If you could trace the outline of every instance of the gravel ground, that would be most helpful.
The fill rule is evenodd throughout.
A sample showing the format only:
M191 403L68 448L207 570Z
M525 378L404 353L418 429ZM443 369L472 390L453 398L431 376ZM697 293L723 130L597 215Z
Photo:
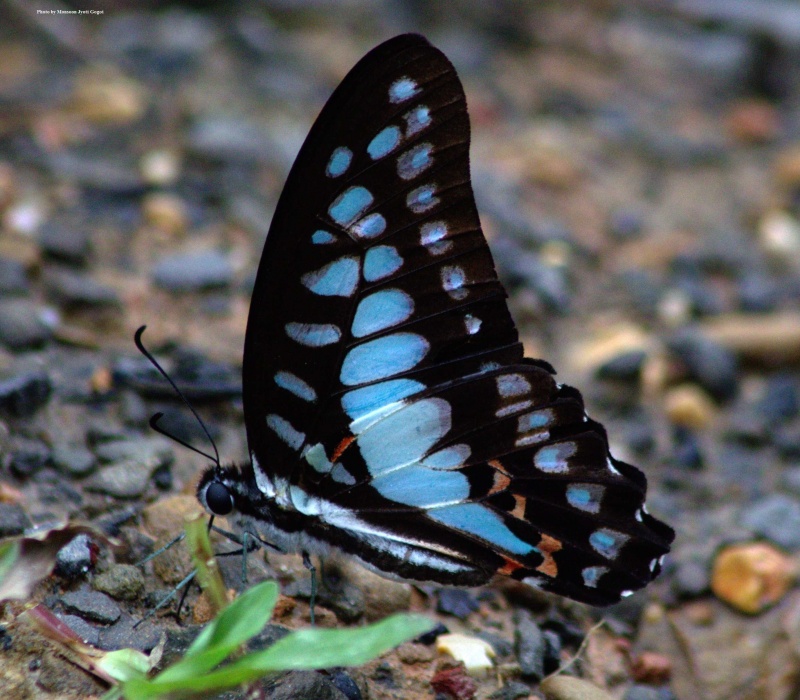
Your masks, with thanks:
M104 649L165 645L165 659L175 658L205 618L202 599L192 590L182 626L168 615L131 627L190 567L179 548L141 568L131 565L180 530L203 459L148 430L149 415L164 410L164 428L200 445L204 436L134 349L137 326L209 424L225 462L246 457L238 377L250 290L276 198L306 132L331 90L365 51L404 30L422 32L454 61L466 88L473 128L473 181L484 227L529 355L550 360L563 380L582 388L592 415L608 425L614 455L643 466L650 481L649 509L677 529L676 547L657 583L604 613L507 584L461 592L387 582L345 561L326 561L329 586L318 609L322 625L360 624L398 610L425 611L450 630L483 637L497 652L498 673L469 682L433 645L411 644L349 673L293 673L266 684L268 698L623 698L627 700L800 698L800 594L793 586L800 543L800 167L800 6L778 0L730 0L446 3L288 0L172 4L107 2L97 15L44 15L31 3L0 1L0 505L0 537L68 518L93 524L123 543L114 551L83 533L60 552L56 572L34 594L86 639ZM70 664L14 620L22 605L6 604L0 628L0 687L12 698L83 698L103 693L104 685ZM284 591L274 622L290 628L308 624L308 576L297 557L250 558L250 581L275 576ZM559 681L540 688L542 677L573 656L584 640L579 659ZM238 582L239 560L222 560L230 581Z

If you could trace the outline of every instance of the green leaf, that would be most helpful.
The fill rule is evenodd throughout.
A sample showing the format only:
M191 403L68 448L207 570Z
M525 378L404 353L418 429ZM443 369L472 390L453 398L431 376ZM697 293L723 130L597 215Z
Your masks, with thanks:
M97 666L111 677L122 682L135 678L145 678L150 669L150 658L145 654L135 649L125 648L105 653L97 662Z
M190 679L213 669L240 646L262 630L270 618L278 597L278 585L272 581L267 581L252 587L227 606L215 619L210 622L194 641L183 658L159 674L153 681L170 681L182 679Z
M20 543L16 540L9 540L0 543L0 583L2 583L11 571L18 559L20 554Z
M266 650L247 655L231 664L203 676L164 679L162 674L151 681L135 680L125 684L125 694L128 700L145 700L170 693L179 694L220 691L255 680L271 672L304 669L310 670L341 666L360 665L400 644L433 629L434 622L418 615L396 615L364 628L342 629L304 629L291 633Z

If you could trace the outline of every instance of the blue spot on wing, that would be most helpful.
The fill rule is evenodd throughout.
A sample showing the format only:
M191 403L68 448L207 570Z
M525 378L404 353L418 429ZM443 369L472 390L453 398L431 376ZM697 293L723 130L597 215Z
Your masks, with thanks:
M328 213L335 222L346 227L350 225L360 217L373 202L373 196L367 189L361 186L355 186L349 188L339 195L329 208Z
M441 399L423 399L411 403L371 424L357 436L358 446L367 468L373 477L385 472L418 462L451 428L451 416L449 403Z
M390 289L377 292L365 297L358 305L351 329L352 335L358 338L367 336L397 325L408 319L414 313L414 303L412 298L404 291L397 289Z
M303 285L316 294L323 296L337 296L348 297L352 295L359 283L360 266L359 261L352 257L344 257L327 264L319 270L304 274L300 279Z
M382 382L350 391L343 395L341 400L343 408L351 419L356 420L377 410L382 407L392 404L425 389L425 385L411 379L397 379Z
M374 246L368 250L364 258L363 273L364 279L369 282L373 282L389 276L399 269L403 265L403 260L394 247L388 246Z
M401 133L399 128L395 126L389 126L380 131L372 140L367 147L367 151L372 160L377 160L392 152L399 144L401 139Z
M402 504L417 507L431 507L437 504L463 500L468 497L470 488L468 478L460 472L435 471L418 465L410 465L372 480L372 486L384 497Z
M345 356L340 373L340 381L348 387L388 378L413 368L423 360L431 347L425 338L417 334L401 332L375 339L353 347Z
M519 555L526 555L534 551L538 551L536 547L516 536L505 524L500 516L486 507L475 503L463 503L429 510L427 513L430 518L450 527L476 536L506 551Z

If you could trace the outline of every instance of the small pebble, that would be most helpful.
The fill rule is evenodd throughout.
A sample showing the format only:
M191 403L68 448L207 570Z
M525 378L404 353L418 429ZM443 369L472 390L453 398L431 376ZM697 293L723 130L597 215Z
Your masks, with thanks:
M137 567L126 564L116 564L107 571L95 577L92 585L96 590L105 593L118 600L134 600L141 596L144 589L144 578L141 571Z
M87 227L81 222L73 221L68 217L49 220L40 229L38 238L39 244L44 254L54 259L74 265L82 266L86 263L90 252L90 241Z
M70 542L59 550L56 556L56 563L55 572L63 578L70 580L76 580L86 575L93 567L97 559L99 548L86 533L82 533L73 538Z
M100 638L98 642L98 648L105 650L114 650L128 648L135 649L144 653L149 653L160 641L164 629L147 621L134 627L138 621L125 614L119 618L114 625L100 630Z
M111 624L120 618L121 611L119 607L111 598L104 594L96 591L80 590L82 591L68 592L61 596L60 600L66 610L87 619L104 624Z
M550 676L541 683L540 689L548 700L615 700L613 696L588 681L563 675Z
M463 666L457 666L453 668L446 668L438 670L431 679L430 683L437 696L441 694L453 700L472 700L477 690L477 684L466 672Z
M188 226L188 217L184 200L172 194L160 193L153 193L146 196L142 203L143 214L146 222L150 225L168 234L175 234L185 231Z
M130 459L119 463L103 467L85 482L84 486L87 490L120 498L136 498L142 496L150 485L153 466L134 459Z
M676 333L668 343L670 349L683 363L689 376L718 400L724 400L733 397L737 390L739 378L738 363L735 355L722 345L691 329L685 329Z
M122 306L117 292L113 288L95 281L91 277L65 269L49 269L44 276L44 283L52 302L71 309L107 307L118 308Z
M154 267L152 273L153 281L159 286L169 291L176 292L198 291L203 289L227 286L233 282L233 269L228 258L215 250L203 251L165 256Z
M796 575L795 567L791 560L772 546L764 543L749 543L727 547L719 552L714 563L711 580L711 588L715 595L741 612L756 614L780 600L791 586Z
M0 380L0 408L17 418L24 418L32 416L36 411L47 403L52 391L52 384L48 374L43 371L34 371L30 372L24 372L7 379Z
M56 616L82 639L84 643L97 647L99 640L99 636L100 632L97 627L93 626L81 617L75 615L60 613L55 613Z
M789 551L794 551L800 549L800 500L785 494L775 493L766 496L742 509L740 517L741 523L752 530L754 534L762 536L779 546Z
M67 475L78 477L86 476L94 470L96 463L95 457L90 450L83 447L78 447L62 444L58 444L53 449L51 457L54 466Z
M447 614L452 615L461 619L465 619L473 612L479 610L480 606L474 596L470 591L465 589L443 588L438 593L437 611L443 614Z
M534 680L541 680L544 676L544 659L547 645L542 632L527 610L520 609L515 631L515 642L517 659L520 665L520 670L523 677Z
M24 264L19 261L10 258L0 257L0 294L9 296L16 295L23 295L29 292L29 283L26 270Z
M531 689L527 684L517 681L509 680L500 688L492 692L488 697L492 700L517 700L520 698L527 698L531 697Z
M659 653L646 651L637 655L634 659L631 665L631 671L634 678L637 682L655 684L662 684L668 682L672 673L672 663L668 657Z
M0 538L17 536L22 534L27 528L31 527L32 524L24 510L20 505L12 503L4 503L0 502Z
M12 447L8 467L17 478L27 478L32 476L46 465L51 456L51 450L46 444L38 440L23 438L17 438Z
M44 345L52 336L54 327L57 323L57 318L49 308L25 299L10 299L0 301L0 342L13 351L38 348Z
M684 427L693 430L702 431L709 427L717 414L716 408L712 400L704 390L693 384L684 384L668 390L663 399L665 413L672 424Z

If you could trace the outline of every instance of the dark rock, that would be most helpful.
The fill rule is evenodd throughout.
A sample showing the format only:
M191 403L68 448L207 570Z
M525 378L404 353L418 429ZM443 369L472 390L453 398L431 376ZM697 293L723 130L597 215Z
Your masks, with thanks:
M509 680L500 688L492 692L489 696L492 700L516 700L519 698L527 698L531 696L531 688L522 682Z
M85 590L65 593L59 600L67 611L77 614L84 618L103 624L111 624L117 621L121 615L121 611L118 605L108 596L100 592Z
M95 577L92 585L96 590L105 593L118 600L134 600L141 596L144 589L144 578L140 570L135 566L124 564L116 564L107 571Z
M682 468L694 470L702 468L704 463L702 451L700 443L695 433L687 428L680 426L676 426L673 430L673 441L674 445L671 454L673 462Z
M546 648L544 658L544 671L546 675L553 673L561 666L562 660L561 656L562 644L560 636L554 630L544 629L543 634L546 644Z
M156 468L154 472L151 475L152 482L159 490L168 491L172 488L174 482L171 465L166 464Z
M738 363L734 354L726 348L691 329L685 329L675 334L668 343L669 347L683 363L690 378L695 380L713 396L720 400L730 399L735 395L738 387Z
M90 473L94 470L96 463L95 456L87 448L60 444L53 447L51 458L54 466L66 475L80 478Z
M797 381L793 376L786 374L781 374L770 378L767 383L765 394L759 402L757 410L763 414L768 423L781 422L795 418L800 411L800 388Z
M768 312L774 310L778 305L780 298L778 284L765 275L758 273L744 274L739 281L738 291L739 297L739 305L742 311L749 312Z
M7 503L0 503L0 538L9 537L20 535L28 528L33 525L27 515L21 506L17 504Z
M603 380L638 381L641 370L647 355L645 351L641 350L633 350L621 354L607 361L596 370L596 378Z
M449 633L449 629L442 623L437 623L437 625L431 630L420 636L414 640L417 643L428 645L434 644L439 636Z
M0 380L0 409L15 417L22 418L31 416L40 408L47 403L52 391L52 386L48 373L37 371L22 373L7 379Z
M348 696L336 687L330 680L320 673L315 671L291 671L274 679L265 680L264 684L266 692L264 696L266 700L297 700L301 698L314 698L314 700L348 700Z
M90 624L79 616L60 613L55 613L57 617L79 636L84 642L93 646L97 646L99 642L99 638L100 632L98 628Z
M268 648L281 639L292 632L292 630L281 625L273 624L267 624L261 631L247 642L247 647L248 651L257 651Z
M73 308L120 307L120 300L115 289L94 280L86 275L67 270L58 270L52 269L47 271L44 277L44 283L53 301L62 306Z
M6 296L17 295L23 295L29 292L29 283L25 266L19 261L12 259L0 257L0 295Z
M518 618L515 631L515 642L517 658L520 665L520 670L523 677L538 681L544 677L544 661L547 645L542 631L527 610L521 608L518 612Z
M470 591L465 589L444 588L438 591L437 611L443 614L447 614L452 615L461 619L465 619L473 612L477 611L480 607L475 597Z
M203 629L203 625L186 625L180 628L170 627L165 628L166 638L161 658L154 670L161 671L184 657L188 649ZM154 597L159 598L163 597L159 590Z
M51 339L53 327L57 324L54 313L49 309L26 299L11 299L0 301L0 342L12 350L19 350L37 348L42 346Z
M82 265L86 263L90 250L90 242L87 228L83 224L71 221L67 218L51 219L43 225L39 233L39 244L43 252L48 256L71 264Z
M475 635L490 644L498 656L505 657L511 656L514 651L514 643L490 632L482 631Z
M47 464L51 453L49 447L39 440L16 438L13 443L10 452L9 469L17 478L27 478L33 475Z
M59 550L56 557L55 573L64 578L71 580L77 580L87 574L93 567L97 559L99 548L87 534L83 533L76 536L66 545Z
M352 677L344 669L336 669L329 673L328 677L332 684L347 697L348 700L362 700L362 694L358 686Z
M135 627L136 621L126 614L110 627L101 630L98 647L105 650L114 650L126 648L132 648L148 654L160 641L162 630L155 625L147 621Z
M743 525L750 528L755 534L763 536L784 549L791 551L800 550L800 500L784 494L771 494L743 508L741 514L741 521Z

